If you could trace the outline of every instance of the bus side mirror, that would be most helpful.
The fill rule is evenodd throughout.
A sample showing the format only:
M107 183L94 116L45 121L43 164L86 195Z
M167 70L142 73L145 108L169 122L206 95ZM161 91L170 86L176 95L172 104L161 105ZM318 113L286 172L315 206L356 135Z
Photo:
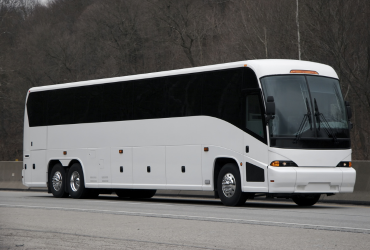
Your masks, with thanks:
M352 113L351 109L350 104L349 102L345 101L346 110L347 110L348 119L349 121L352 117Z
M271 119L274 119L275 115L275 107L274 98L273 96L269 96L267 97L266 108L266 112L265 119L267 124Z

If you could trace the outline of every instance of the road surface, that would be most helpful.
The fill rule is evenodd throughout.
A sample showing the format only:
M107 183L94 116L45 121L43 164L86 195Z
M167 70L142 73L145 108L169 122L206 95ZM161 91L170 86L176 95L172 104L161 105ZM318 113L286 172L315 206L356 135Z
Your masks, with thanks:
M161 197L157 196L147 200L138 200L120 199L114 195L102 195L95 199L76 200L71 198L57 199L50 194L39 192L0 191L0 249L165 249L328 249L370 249L370 206L362 206L319 203L312 207L306 208L299 207L292 202L255 200L249 201L242 207L224 207L219 200L202 198Z

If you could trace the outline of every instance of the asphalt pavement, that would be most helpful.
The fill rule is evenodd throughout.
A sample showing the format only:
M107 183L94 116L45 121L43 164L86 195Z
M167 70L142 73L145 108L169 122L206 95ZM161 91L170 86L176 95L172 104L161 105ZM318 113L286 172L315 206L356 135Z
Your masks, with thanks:
M0 249L69 249L73 247L77 249L324 249L369 249L370 241L370 206L319 203L312 207L300 207L291 202L254 200L248 201L242 207L225 207L219 200L203 198L154 196L152 199L140 200L120 199L114 195L102 195L95 199L76 200L71 198L57 199L50 194L39 192L0 191Z

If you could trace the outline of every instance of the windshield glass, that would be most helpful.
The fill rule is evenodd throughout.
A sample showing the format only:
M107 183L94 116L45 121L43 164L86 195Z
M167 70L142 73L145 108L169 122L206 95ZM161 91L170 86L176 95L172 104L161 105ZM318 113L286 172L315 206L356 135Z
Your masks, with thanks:
M312 98L314 100L316 100L318 106L318 110L324 117L335 134L336 137L340 137L344 138L348 137L347 133L348 129L348 125L345 108L342 95L340 89L338 80L329 78L314 76L307 76L307 79ZM318 132L320 137L327 135L322 129L325 125L321 119L317 119L315 120L321 124L316 124Z
M270 138L273 138L271 146L292 147L299 147L298 144L305 148L303 140L311 140L309 147L316 148L320 148L318 142L314 143L313 140L327 140L329 141L325 147L338 147L331 144L333 143L337 144L340 138L345 138L348 142L349 133L347 117L343 99L338 80L330 78L318 76L298 75L281 75L277 76L270 76L261 78L262 87L265 99L269 96L273 96L276 108L275 113L275 118L269 121L269 128ZM349 142L340 146L347 147ZM279 142L279 139L284 139L284 142ZM317 104L317 109L315 109L315 100ZM329 142L331 138L334 142ZM290 139L290 142L286 141Z
M275 114L275 118L270 123L270 135L277 137L289 137L296 136L302 121L308 112L306 102L310 99L305 78L302 74L289 76L275 76L262 78L261 80L265 97L270 96L274 96L275 105L276 109ZM308 121L303 128L303 132L309 133L310 127ZM310 136L313 135L311 130Z

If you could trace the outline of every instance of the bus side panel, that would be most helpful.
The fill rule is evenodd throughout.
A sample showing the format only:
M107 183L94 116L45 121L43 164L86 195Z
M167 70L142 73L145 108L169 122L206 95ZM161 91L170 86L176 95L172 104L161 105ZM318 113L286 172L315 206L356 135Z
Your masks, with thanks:
M133 174L134 188L159 189L165 189L166 187L165 159L165 146L152 146L150 147L133 147Z
M46 154L46 150L34 150L36 151L31 151L30 157L30 161L29 159L30 164L27 164L27 170L31 170L32 176L32 181L30 185L28 186L33 187L47 187L46 183L47 181L47 173Z
M132 188L133 178L133 173L132 168L133 162L132 157L133 159L133 149L130 147L112 147L111 150L111 162L112 188Z
M166 146L166 171L167 189L173 189L198 190L202 190L202 180L201 157L202 152L200 145L187 145L183 146Z
M96 162L98 165L98 176L99 188L111 188L111 181L110 152L110 148L102 148L96 150Z

